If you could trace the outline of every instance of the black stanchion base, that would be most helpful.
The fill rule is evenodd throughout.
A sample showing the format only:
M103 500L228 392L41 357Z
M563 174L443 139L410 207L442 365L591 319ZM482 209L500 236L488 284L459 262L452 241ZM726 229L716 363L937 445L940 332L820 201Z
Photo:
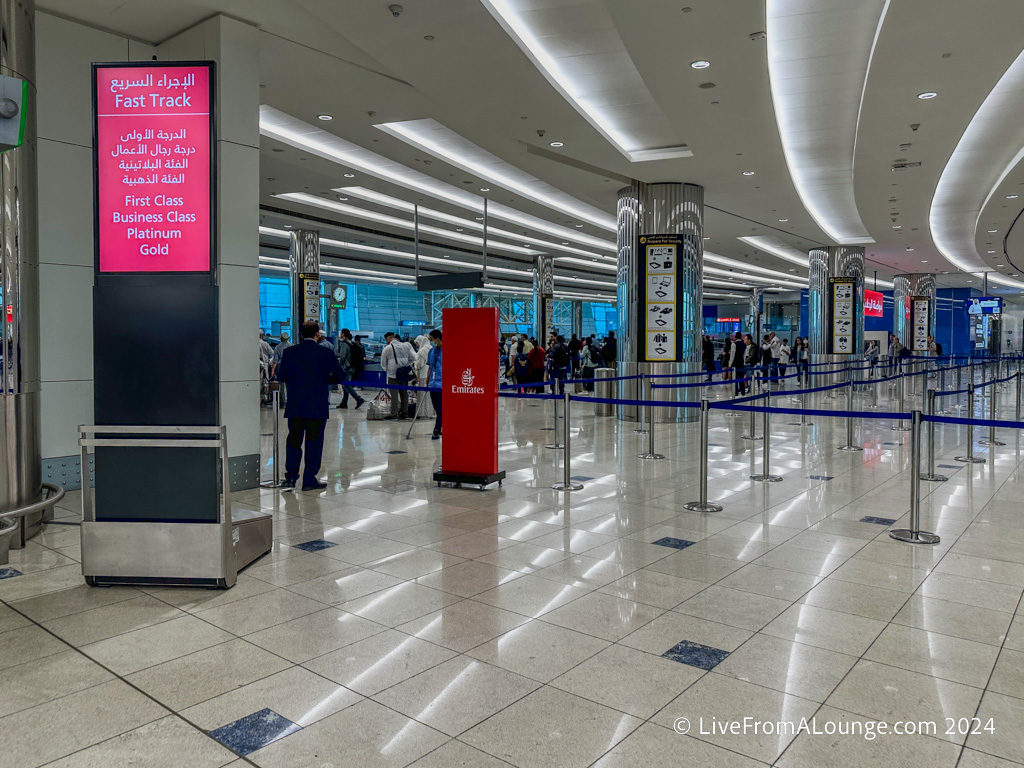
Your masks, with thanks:
M563 482L556 483L551 486L552 489L559 491L576 491L581 490L584 488L583 484L570 481L568 485Z
M782 477L775 475L767 475L761 474L759 475L751 475L750 480L757 482L764 482L771 483L780 482L784 479Z
M564 444L560 443L551 443L544 446L546 449L550 449L559 450L564 449Z
M921 473L918 478L923 481L936 482L943 482L948 481L948 477L943 475L935 474Z
M978 445L985 446L993 446L997 447L1001 446L1005 446L1006 444L997 440L982 440L977 442Z
M848 452L861 452L864 450L862 447L853 445L846 445L842 446L838 446L838 450Z
M912 531L908 529L894 529L888 533L892 539L907 543L934 545L940 543L940 537L933 533L921 531Z
M649 460L658 460L666 458L664 455L656 453L643 453L638 455L640 459Z
M482 488L495 482L500 486L506 475L505 470L500 470L496 474L490 475L468 474L449 472L438 470L433 475L433 479L439 486L443 482L449 482L454 483L456 487L460 487L464 484L473 485L478 485Z
M741 439L748 440L762 440L764 436L750 435L743 435L742 434Z
M959 456L961 457L955 457L954 460L963 463L982 464L986 463L986 459L977 457Z

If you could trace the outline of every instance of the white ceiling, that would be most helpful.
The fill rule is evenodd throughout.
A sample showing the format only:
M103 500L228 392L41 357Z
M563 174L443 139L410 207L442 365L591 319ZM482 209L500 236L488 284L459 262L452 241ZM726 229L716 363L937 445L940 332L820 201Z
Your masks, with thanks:
M614 240L612 232L488 181L376 127L380 124L431 120L451 134L451 146L474 146L472 152L581 203L612 215L617 190L629 180L693 182L705 186L707 250L796 277L807 270L741 242L738 237L770 237L800 251L832 241L804 206L790 173L773 102L767 55L765 3L757 0L683 0L679 3L627 0L521 0L506 5L549 10L541 16L553 45L567 62L574 52L602 58L588 86L605 94L629 89L601 102L636 130L636 147L686 144L693 156L633 163L566 99L479 0L405 0L402 16L392 17L384 0L39 0L40 8L156 44L214 14L224 13L260 26L262 103L389 161L503 206L597 239ZM979 285L979 278L957 273L935 247L929 226L930 207L941 174L976 112L1024 47L1024 3L1019 0L892 0L877 35L847 34L838 21L803 29L809 40L797 57L828 72L833 49L848 61L869 60L868 77L854 118L848 97L831 109L828 97L819 98L801 119L844 138L856 137L851 167L845 173L848 197L869 237L867 273L886 279L899 272L936 271L942 285ZM407 245L408 231L277 198L280 193L307 193L337 200L339 187L357 186L464 218L475 218L470 210L265 136L261 154L261 197L266 225L278 228L314 216L341 241L356 235L368 243ZM1024 184L1024 168L1019 163L1009 171L978 220L979 229L959 234L977 250L969 258L1010 275L1015 267L992 257L1024 199L1006 200L1003 191ZM820 23L855 0L800 0ZM1018 128L1001 133L999 155L1024 147L1024 121L1007 116ZM453 250L468 245L438 236L434 251L473 261L478 256ZM537 239L554 240L549 230L491 222ZM351 198L350 204L393 216L405 215L383 205ZM569 266L583 278L607 279L608 272ZM496 252L491 255L524 268L529 258ZM991 189L964 190L980 206ZM352 263L374 262L376 255L351 253ZM921 164L903 171L890 170L897 160ZM698 58L712 63L706 70L689 67ZM934 90L939 96L926 102L916 96ZM316 121L321 112L335 116L331 122ZM850 163L850 156L837 151L837 161ZM968 184L992 186L987 177ZM630 108L641 121L630 124ZM618 56L620 68L606 66Z

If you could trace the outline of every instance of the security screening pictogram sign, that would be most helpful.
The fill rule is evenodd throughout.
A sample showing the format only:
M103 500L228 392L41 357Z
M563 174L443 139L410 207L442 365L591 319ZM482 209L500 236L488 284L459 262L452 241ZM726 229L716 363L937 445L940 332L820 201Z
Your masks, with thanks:
M640 310L639 325L641 330L638 341L640 360L650 362L677 362L681 360L681 337L677 324L678 315L683 303L679 273L679 260L683 245L683 236L674 234L660 235L651 234L639 237L638 253L644 265L641 271L639 306Z
M830 314L829 353L839 355L854 355L857 349L856 326L855 319L857 315L857 298L856 282L855 278L829 277L830 293Z

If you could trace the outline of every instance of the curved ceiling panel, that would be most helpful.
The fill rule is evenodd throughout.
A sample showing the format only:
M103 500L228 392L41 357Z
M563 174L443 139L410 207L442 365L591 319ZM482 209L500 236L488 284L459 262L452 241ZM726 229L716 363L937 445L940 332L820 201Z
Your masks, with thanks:
M1005 183L1024 157L1024 127L1019 118L1024 111L1024 51L1022 51L1002 76L977 111L964 132L941 174L929 209L929 225L933 241L940 252L954 267L969 272L991 271L997 264L989 264L977 251L976 238L981 216L998 195L1019 197L1017 190L1002 189ZM1017 288L1024 288L1024 282L989 272L989 281Z
M874 242L863 223L855 202L853 174L857 128L865 85L877 36L885 17L890 0L766 0L768 69L776 118L789 170L803 205L822 229L839 244L864 244Z
M676 138L676 130L646 86L631 58L611 16L601 0L575 0L571 4L561 0L480 0L483 4L548 81L598 132L632 162L689 157L693 153Z

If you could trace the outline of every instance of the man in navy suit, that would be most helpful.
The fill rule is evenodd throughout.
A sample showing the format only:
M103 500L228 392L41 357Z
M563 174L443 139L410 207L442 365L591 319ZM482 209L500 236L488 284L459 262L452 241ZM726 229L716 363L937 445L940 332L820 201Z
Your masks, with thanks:
M329 411L329 385L345 381L345 376L332 350L318 344L316 340L319 330L318 323L305 321L300 328L301 342L285 350L277 370L276 379L287 384L289 395L285 411L288 424L285 479L280 486L284 488L295 488L298 479L304 439L306 455L301 491L323 490L328 486L317 477L321 466L325 427Z

